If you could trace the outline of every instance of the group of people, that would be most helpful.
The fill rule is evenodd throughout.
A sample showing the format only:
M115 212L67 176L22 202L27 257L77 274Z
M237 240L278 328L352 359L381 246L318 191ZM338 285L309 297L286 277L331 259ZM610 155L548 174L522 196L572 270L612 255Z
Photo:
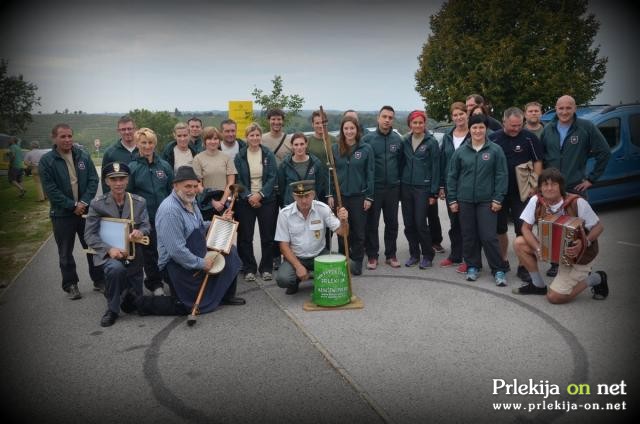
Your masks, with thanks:
M213 214L239 221L237 244L227 256L224 270L211 278L199 311L207 313L221 304L240 305L246 301L235 296L237 277L242 270L245 281L274 280L290 294L297 293L299 283L310 277L314 258L330 250L331 231L348 238L351 274L360 276L364 262L369 270L378 269L380 215L384 216L384 262L393 269L401 266L397 256L398 212L400 204L409 251L405 267L432 268L436 253L444 252L437 200L445 200L450 221L450 254L438 264L443 267L455 266L470 281L476 281L482 266L482 249L497 286L507 285L508 221L513 221L516 237L514 248L519 261L517 274L525 283L513 293L546 295L551 302L562 303L572 299L586 287L591 287L595 298L604 299L609 292L605 271L590 272L594 254L586 264L581 255L595 245L603 227L586 200L586 191L603 172L609 156L608 145L595 126L577 117L575 101L569 95L558 98L555 119L544 127L540 122L541 106L534 102L505 110L502 124L489 116L481 96L472 94L464 102L453 102L450 112L454 126L439 143L427 129L427 113L417 109L408 115L409 133L403 136L393 129L395 110L385 105L378 112L376 130L365 134L354 111L344 112L337 138L328 135L319 110L311 115L314 135L284 133L284 111L276 109L268 112L269 132L255 122L246 127L244 140L237 138L235 121L225 119L219 127L204 127L198 117L174 126L174 139L161 153L156 151L157 137L151 128L137 128L130 116L118 120L119 141L105 151L102 164L103 195L95 197L100 179L88 154L73 145L73 130L63 123L52 129L54 148L40 159L39 171L51 208L50 215L59 252L63 288L73 300L81 297L72 251L76 234L84 248L94 250L86 256L95 289L106 293L108 307L101 320L103 327L113 325L120 312L147 314L187 314L193 306L201 281L213 264L206 247L206 233ZM544 214L573 214L583 219L587 237L566 251L579 260L573 265L555 264L548 272L558 272L548 290L537 266L541 244L531 229ZM131 222L129 239L141 254L135 255L104 243L99 233L102 218L120 218ZM523 193L518 181L517 166L527 162L540 180ZM261 260L257 263L253 248L254 228L257 219L260 234ZM331 151L338 188L330 176L325 138ZM586 175L586 159L595 155L597 165ZM336 190L340 189L342 204L336 211ZM232 195L238 195L233 212L228 208ZM345 245L339 237L338 250L345 254ZM153 296L144 296L143 284ZM148 237L148 244L135 243Z

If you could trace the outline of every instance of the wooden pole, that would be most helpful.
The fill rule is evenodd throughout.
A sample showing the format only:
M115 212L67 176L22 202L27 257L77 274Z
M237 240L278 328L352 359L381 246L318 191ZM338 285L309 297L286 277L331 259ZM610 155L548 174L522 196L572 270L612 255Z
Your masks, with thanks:
M323 128L323 140L325 149L329 163L329 170L334 184L336 203L336 214L338 209L343 206L340 188L336 170L335 167L335 161L332 150L327 128L328 120L322 106L320 106L320 110ZM348 230L343 235L343 240L344 248L347 264L348 294L350 299L352 296L352 285L351 278L349 249L348 236Z

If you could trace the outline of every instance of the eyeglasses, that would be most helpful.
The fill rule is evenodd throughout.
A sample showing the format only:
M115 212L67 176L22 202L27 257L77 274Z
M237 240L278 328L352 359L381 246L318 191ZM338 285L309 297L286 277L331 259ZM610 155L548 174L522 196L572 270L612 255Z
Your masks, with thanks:
M129 127L125 128L118 128L118 131L121 132L130 132L134 131L134 128L132 127Z

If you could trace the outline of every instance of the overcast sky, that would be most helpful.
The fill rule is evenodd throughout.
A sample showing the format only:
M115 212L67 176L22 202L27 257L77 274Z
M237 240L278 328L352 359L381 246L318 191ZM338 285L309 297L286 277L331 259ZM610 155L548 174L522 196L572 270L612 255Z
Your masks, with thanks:
M43 113L67 109L93 113L126 111L137 108L156 110L226 110L228 100L252 100L251 92L255 86L269 92L274 74L282 75L286 93L300 94L306 99L304 109L315 109L321 104L328 109L376 110L383 104L390 104L400 111L422 107L422 102L414 88L418 56L429 32L429 16L440 9L443 1L389 0L260 1L247 0L205 2L196 0L126 1L91 0L38 2L33 0L3 3L0 12L0 57L9 59L9 74L23 74L25 79L38 84ZM614 103L640 100L638 48L633 43L640 38L638 9L624 3L596 1L590 7L602 23L596 43L601 45L601 54L610 57L603 94L596 99L596 103Z

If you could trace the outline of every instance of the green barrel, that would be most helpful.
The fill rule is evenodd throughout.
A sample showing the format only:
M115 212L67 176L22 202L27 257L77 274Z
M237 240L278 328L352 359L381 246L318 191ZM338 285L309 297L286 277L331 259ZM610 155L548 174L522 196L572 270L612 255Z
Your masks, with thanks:
M329 254L316 257L314 261L314 288L312 300L316 305L328 307L337 306L341 306L349 303L350 299L348 283L348 277L346 263L346 256L338 254Z

